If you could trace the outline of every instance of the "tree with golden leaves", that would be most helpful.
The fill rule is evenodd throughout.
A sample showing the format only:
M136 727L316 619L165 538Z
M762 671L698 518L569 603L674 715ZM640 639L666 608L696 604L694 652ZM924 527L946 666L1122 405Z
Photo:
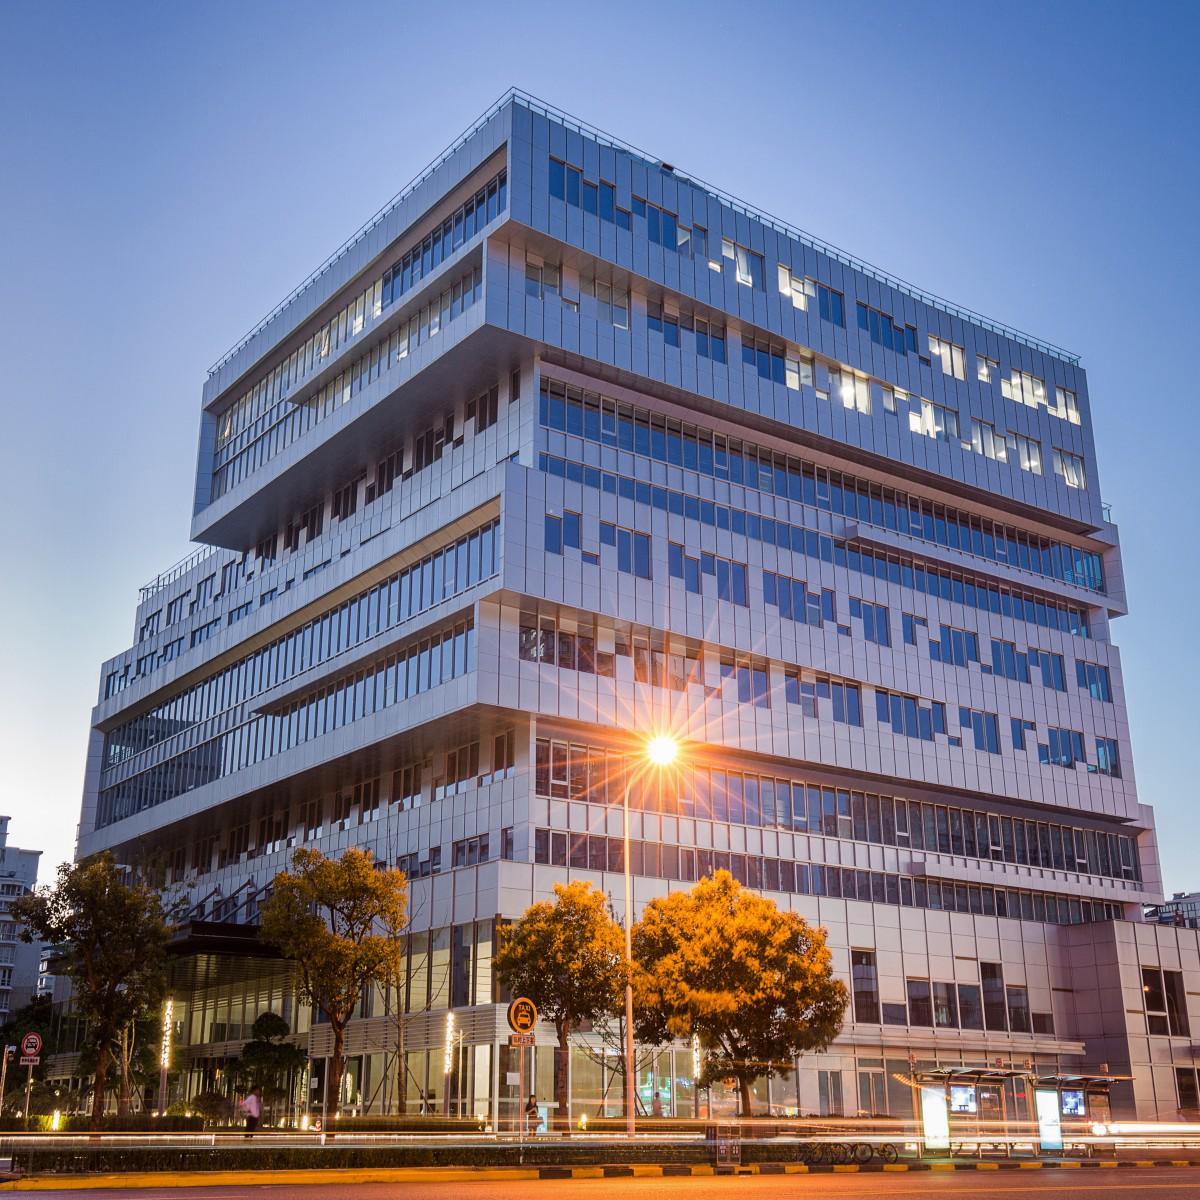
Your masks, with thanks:
M797 1054L826 1048L840 1031L848 997L844 983L834 975L823 928L811 926L797 914L781 910L773 901L740 885L726 870L700 880L691 889L651 900L633 931L639 1039L655 1044L698 1035L702 1050L701 1087L717 1079L734 1077L740 1088L742 1116L752 1116L750 1086L755 1077L770 1077L790 1069Z
M612 917L605 894L588 882L579 881L555 885L553 899L532 904L517 923L505 929L494 962L494 971L515 997L530 998L543 1017L554 1024L559 1048L555 1087L559 1128L569 1130L568 1054L570 1033L583 1021L598 1021L610 1016L623 1007L626 976L623 932Z
M378 870L369 852L352 848L333 860L315 850L295 850L291 867L275 876L272 893L261 909L261 938L297 964L303 996L328 1019L334 1041L331 1076L336 1088L335 1112L341 1105L345 1031L369 984L395 988L403 979L405 957L402 935L407 923L407 880L403 870Z

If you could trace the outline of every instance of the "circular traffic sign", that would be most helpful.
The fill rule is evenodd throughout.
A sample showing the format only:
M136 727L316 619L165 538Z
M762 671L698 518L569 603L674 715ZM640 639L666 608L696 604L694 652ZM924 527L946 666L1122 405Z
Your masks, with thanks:
M529 1033L533 1031L538 1021L538 1010L532 1001L526 998L516 998L511 1004L508 1010L508 1022L512 1030L517 1033Z
M42 1045L42 1039L39 1034L31 1032L25 1035L21 1042L22 1054L27 1057L36 1057L40 1052Z

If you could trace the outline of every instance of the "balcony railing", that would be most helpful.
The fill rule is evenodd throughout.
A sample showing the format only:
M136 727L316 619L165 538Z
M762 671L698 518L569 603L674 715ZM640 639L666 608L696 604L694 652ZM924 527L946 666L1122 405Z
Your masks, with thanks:
M703 181L519 89L511 88L463 133L280 302L208 370L211 378L294 300L340 260L470 138L508 104L516 100L531 110L602 144L637 157L672 174L715 197L720 203L789 237L908 296L1022 344L1077 366L1080 360L1076 354L921 289Z
M708 193L730 208L777 231L902 293L1008 338L1073 364L1079 364L1078 355L946 300L911 284L703 181L645 152L520 91L513 89L498 104L502 105L512 98L518 99L529 108L605 145L635 155Z
M200 563L217 552L217 547L207 545L198 547L182 560L161 573L152 581L140 589L139 603L144 603L171 583L181 578Z
M298 285L208 370L209 377L215 374L302 293L334 266L365 237L472 136L497 114L514 97L523 96L515 89L510 89L448 147L442 152L329 257Z

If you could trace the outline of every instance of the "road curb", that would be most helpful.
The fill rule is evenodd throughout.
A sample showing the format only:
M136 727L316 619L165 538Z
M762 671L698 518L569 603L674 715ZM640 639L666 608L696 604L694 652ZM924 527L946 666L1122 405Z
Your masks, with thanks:
M380 1183L434 1183L622 1178L701 1177L717 1175L775 1175L912 1172L1104 1169L1140 1169L1200 1167L1200 1160L1061 1160L1039 1161L1002 1160L975 1162L935 1161L886 1164L828 1164L772 1163L722 1167L705 1164L617 1164L578 1166L469 1167L337 1168L311 1170L182 1172L177 1171L92 1175L37 1175L0 1182L0 1191L87 1190L282 1185L324 1183L357 1184Z

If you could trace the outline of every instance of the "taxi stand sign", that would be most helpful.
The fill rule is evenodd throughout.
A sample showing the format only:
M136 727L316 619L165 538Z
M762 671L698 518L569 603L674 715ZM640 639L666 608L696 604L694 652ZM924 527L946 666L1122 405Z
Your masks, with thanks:
M507 1017L510 1028L515 1034L531 1034L535 1028L538 1020L538 1011L535 1004L527 998L522 997L513 1000L509 1007Z
M523 1136L525 1123L524 1107L525 1103L525 1047L532 1047L535 1041L534 1032L538 1019L538 1011L536 1005L529 999L521 997L513 1000L509 1007L507 1015L508 1023L512 1032L509 1039L511 1047L515 1048L518 1062L517 1132L519 1141Z
M25 1089L25 1128L28 1128L30 1101L33 1077L33 1067L40 1062L40 1053L43 1044L41 1036L35 1032L25 1034L21 1042L21 1065L27 1066L28 1070Z

